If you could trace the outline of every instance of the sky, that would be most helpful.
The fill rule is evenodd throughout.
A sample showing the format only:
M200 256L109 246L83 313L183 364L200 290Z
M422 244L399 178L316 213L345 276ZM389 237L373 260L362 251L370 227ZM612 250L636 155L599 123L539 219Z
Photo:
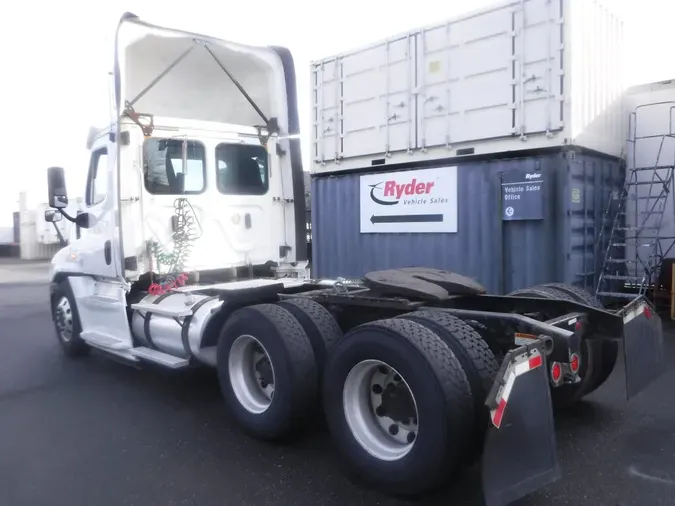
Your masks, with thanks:
M108 74L112 65L112 43L117 22L124 11L129 11L152 23L215 36L227 40L256 45L274 44L289 47L295 58L300 106L301 130L309 130L309 62L398 33L501 2L493 0L456 0L452 2L421 0L399 3L381 0L343 0L331 2L324 0L258 0L242 3L199 0L118 0L114 2L62 0L55 2L25 0L4 5L0 20L0 92L2 97L0 129L4 181L0 211L0 226L10 225L20 191L28 191L31 203L46 202L46 168L54 165L66 168L71 196L82 187L88 156L84 145L90 125L100 126L108 122ZM604 0L624 18L627 43L628 85L675 78L675 61L656 57L669 50L675 9L675 3L664 0Z

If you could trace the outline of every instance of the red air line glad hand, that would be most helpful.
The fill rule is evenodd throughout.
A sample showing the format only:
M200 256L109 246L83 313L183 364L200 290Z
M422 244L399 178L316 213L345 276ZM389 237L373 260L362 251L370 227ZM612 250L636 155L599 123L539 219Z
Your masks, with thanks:
M157 296L164 294L174 289L178 286L185 286L188 280L188 276L186 273L182 273L175 277L177 278L164 282L160 284L156 283L151 284L148 289L148 294Z

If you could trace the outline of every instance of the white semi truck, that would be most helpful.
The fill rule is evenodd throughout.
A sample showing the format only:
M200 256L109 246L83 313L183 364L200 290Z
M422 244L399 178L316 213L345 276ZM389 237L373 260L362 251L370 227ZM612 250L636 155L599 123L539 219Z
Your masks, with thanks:
M629 398L644 388L662 372L662 326L650 303L641 297L617 311L606 310L588 294L568 285L543 285L506 296L489 296L478 283L461 275L424 267L371 272L356 280L308 279L305 256L305 205L293 60L288 50L275 47L252 47L149 24L127 13L118 24L114 69L115 119L108 128L89 136L90 162L83 212L70 216L63 168L48 169L50 211L45 213L46 221L69 220L78 227L74 238L54 257L51 267L51 308L59 341L68 356L82 356L95 349L133 364L151 363L173 369L206 366L216 368L225 404L245 431L259 438L278 439L299 431L323 411L336 446L354 470L387 493L416 495L442 484L450 474L481 460L485 501L490 505L506 504L559 478L551 405L569 405L600 386L612 372L623 342Z

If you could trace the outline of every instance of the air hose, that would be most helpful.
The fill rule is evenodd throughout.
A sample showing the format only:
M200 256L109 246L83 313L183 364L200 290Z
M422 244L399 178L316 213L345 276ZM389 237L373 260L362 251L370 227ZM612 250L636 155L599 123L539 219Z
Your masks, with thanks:
M172 252L166 252L159 243L153 242L152 251L157 263L158 272L162 265L168 268L168 273L162 276L159 282L152 282L148 290L151 295L160 295L168 292L180 286L184 286L188 279L188 275L184 271L185 265L189 259L194 242L201 237L202 229L192 206L187 198L181 197L174 200L173 232L172 236L173 248Z

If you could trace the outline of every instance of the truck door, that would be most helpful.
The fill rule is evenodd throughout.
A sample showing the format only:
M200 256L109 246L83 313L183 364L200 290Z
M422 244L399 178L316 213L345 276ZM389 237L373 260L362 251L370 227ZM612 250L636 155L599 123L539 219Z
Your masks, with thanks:
M89 227L80 229L81 238L73 245L73 254L76 254L84 273L107 278L116 278L121 271L120 267L119 240L116 232L117 202L116 181L116 153L115 144L109 141L109 137L106 133L94 140L91 148L84 203L84 210L89 216Z

